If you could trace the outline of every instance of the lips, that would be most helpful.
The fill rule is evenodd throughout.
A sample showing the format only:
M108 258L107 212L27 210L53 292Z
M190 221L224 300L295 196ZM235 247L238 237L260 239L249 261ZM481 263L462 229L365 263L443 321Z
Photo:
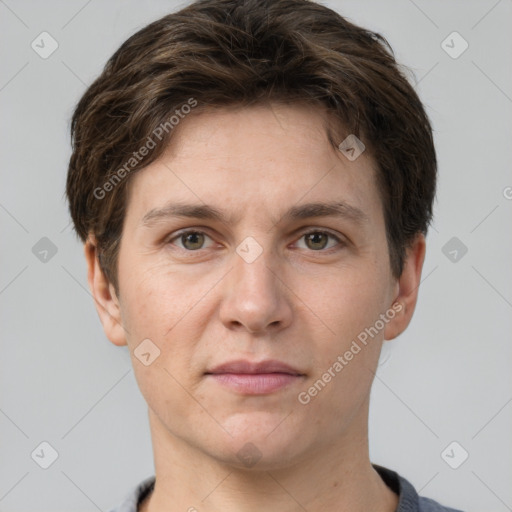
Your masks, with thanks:
M217 366L205 373L206 377L212 380L224 388L239 395L263 395L270 394L285 389L302 381L305 376L305 374L288 364L277 360L269 360L258 362L253 362L245 360L235 360Z
M286 363L276 360L267 360L259 362L253 362L246 360L234 360L214 367L214 368L204 373L209 374L267 374L278 373L300 376L305 375L297 369Z

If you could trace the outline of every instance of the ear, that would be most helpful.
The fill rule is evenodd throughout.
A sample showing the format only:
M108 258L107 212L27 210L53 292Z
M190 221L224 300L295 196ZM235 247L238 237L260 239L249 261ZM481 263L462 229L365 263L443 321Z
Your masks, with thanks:
M401 334L408 326L412 318L416 305L421 279L421 274L425 256L426 248L425 236L420 233L415 238L413 242L406 252L403 271L397 282L397 287L398 291L392 307L396 314L387 324L384 333L385 340L390 340Z
M119 301L116 295L114 287L106 277L101 268L98 257L97 244L93 235L90 235L84 246L84 251L88 269L88 284L95 302L96 308L105 333L108 339L114 344L120 346L127 344L125 330L122 324L121 311Z

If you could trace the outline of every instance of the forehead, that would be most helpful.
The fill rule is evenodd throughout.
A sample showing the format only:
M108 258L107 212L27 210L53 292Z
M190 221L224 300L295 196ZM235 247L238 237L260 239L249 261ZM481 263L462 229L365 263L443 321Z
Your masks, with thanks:
M380 198L376 186L374 161L365 151L355 160L351 161L340 151L334 148L328 140L326 119L323 113L310 106L300 105L287 106L275 104L244 108L233 107L202 112L185 118L173 131L171 141L161 157L131 177L129 189L128 214L140 219L156 208L163 207L172 200L184 203L208 204L239 218L249 211L257 212L262 218L266 214L275 220L283 215L284 209L303 203L336 202L342 201L362 211L369 217L382 215Z

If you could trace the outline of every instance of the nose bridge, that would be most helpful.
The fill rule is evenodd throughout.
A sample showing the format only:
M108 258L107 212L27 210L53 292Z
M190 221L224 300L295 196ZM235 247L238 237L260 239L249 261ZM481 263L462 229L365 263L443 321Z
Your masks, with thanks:
M275 264L273 251L270 247L270 240L265 247L252 237L249 237L237 246L234 262L235 267L233 272L236 283L240 283L239 290L245 289L244 293L263 292L267 294L275 292L273 289L275 286L275 272L272 268Z
M277 275L279 263L271 246L271 237L261 237L257 240L253 237L247 237L237 246L236 251L233 255L233 267L226 284L226 288L221 309L222 321L228 326L243 326L251 332L262 331L270 326L287 325L291 317L291 308L285 293L285 289L279 281Z

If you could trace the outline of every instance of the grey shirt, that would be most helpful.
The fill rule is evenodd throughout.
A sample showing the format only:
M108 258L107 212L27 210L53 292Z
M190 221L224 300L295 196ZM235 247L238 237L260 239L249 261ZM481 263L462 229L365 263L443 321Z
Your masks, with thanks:
M396 493L399 497L398 507L395 512L462 512L462 510L445 507L434 501L428 498L418 496L416 491L410 482L395 472L384 467L373 464L374 468L379 474L388 487ZM123 502L117 507L109 512L137 512L138 505L153 489L155 481L155 476L151 476L143 481L127 495Z

